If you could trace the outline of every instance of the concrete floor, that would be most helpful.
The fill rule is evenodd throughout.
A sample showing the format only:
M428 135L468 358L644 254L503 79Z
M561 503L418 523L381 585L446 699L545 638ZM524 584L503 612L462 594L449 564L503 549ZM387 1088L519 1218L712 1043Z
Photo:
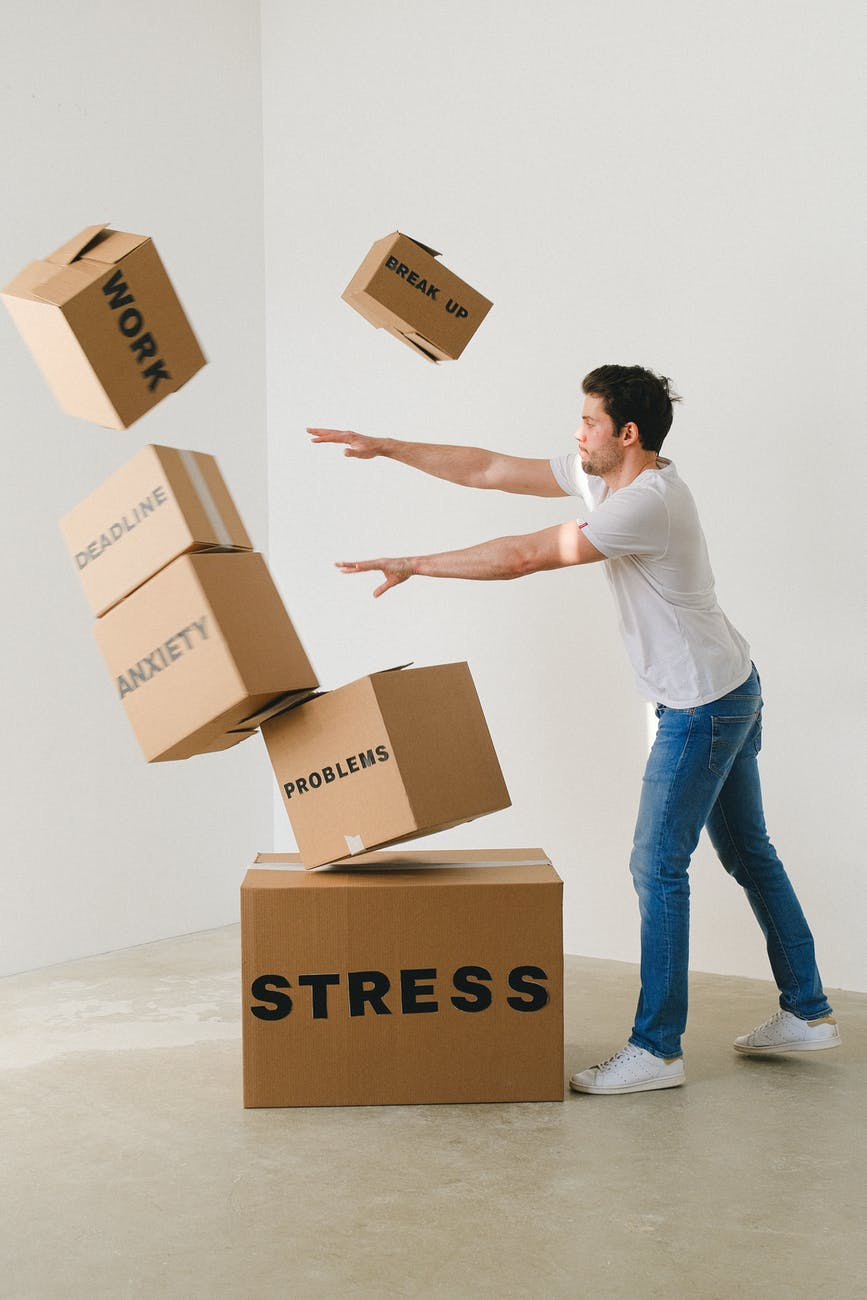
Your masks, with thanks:
M238 927L229 927L0 980L0 1295L5 1300L316 1300L320 1297L520 1298L597 1297L691 1300L826 1296L846 1300L866 1295L864 1132L867 995L832 992L845 1043L838 1051L762 1059L736 1057L730 1041L776 1009L773 988L761 981L695 976L684 1089L613 1098L567 1095L562 1104L243 1111L241 1104ZM566 1039L569 1072L610 1055L627 1037L636 990L636 969L624 963L567 958Z

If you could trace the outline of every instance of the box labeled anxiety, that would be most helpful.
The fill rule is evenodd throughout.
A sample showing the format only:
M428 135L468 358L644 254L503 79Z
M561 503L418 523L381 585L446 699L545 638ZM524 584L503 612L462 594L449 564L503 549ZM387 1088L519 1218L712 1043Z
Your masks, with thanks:
M93 631L123 708L147 761L181 759L230 747L256 732L254 715L287 694L315 689L316 677L261 554L240 552L182 555L97 620Z
M510 806L508 791L467 663L459 663L382 671L322 694L262 722L261 729L301 856L308 869L406 839L446 829Z
M241 888L244 1102L247 1107L533 1101L563 1100L562 882L545 854L539 849L374 852L359 858L352 871L304 872L297 855L261 854Z
M344 300L376 327L385 329L432 363L458 358L490 310L492 303L442 264L437 251L400 232L394 232L374 244L342 295Z
M31 263L2 292L3 301L64 412L112 428L125 428L183 385L207 362L151 238L96 225L89 227L46 258Z

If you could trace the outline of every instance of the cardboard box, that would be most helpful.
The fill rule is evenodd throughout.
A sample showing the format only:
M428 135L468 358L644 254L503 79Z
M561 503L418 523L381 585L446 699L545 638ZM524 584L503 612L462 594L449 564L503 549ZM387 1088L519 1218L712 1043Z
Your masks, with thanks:
M105 225L90 226L45 259L33 262L2 291L2 299L65 413L113 428L125 428L186 382L207 362L153 244L149 237L111 230Z
M545 1101L563 1101L563 1008L562 883L542 849L515 849L441 853L377 853L364 857L365 870L303 872L296 855L263 855L246 875L241 891L244 1105L250 1107Z
M92 610L98 617L180 555L193 550L226 549L254 549L213 456L149 444L62 519L59 526Z
M376 327L384 328L431 362L458 358L493 304L436 260L441 255L435 250L399 232L394 232L375 243L342 295L343 299Z
M308 692L316 687L316 678L261 554L254 552L182 555L99 619L94 626L95 636L126 713L147 761L180 759L231 746L254 732L257 712L291 692Z
M339 860L406 839L451 827L509 806L510 799L467 663L381 671L309 700L264 722L261 728L302 859L308 868Z

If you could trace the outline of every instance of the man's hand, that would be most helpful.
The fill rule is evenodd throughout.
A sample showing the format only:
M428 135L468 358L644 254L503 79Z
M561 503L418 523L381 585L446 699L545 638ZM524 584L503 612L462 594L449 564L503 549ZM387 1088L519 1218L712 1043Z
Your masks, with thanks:
M383 440L370 437L354 432L320 428L308 428L307 432L311 435L313 443L336 443L345 444L344 456L362 458L373 458L383 453Z
M386 579L373 593L373 597L378 597L386 591L413 576L413 570L411 562L408 558L380 558L380 559L358 562L337 562L336 567L342 572L346 574L380 570Z

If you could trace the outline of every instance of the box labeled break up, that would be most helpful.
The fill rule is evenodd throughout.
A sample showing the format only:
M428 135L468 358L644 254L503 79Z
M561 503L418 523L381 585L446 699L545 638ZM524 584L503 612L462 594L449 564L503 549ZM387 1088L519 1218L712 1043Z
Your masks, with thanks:
M257 724L249 719L282 696L316 688L316 677L261 554L241 551L212 554L193 553L179 557L100 618L93 631L121 702L147 761L180 759L232 745L252 734Z
M510 806L509 796L468 665L464 662L420 668L404 668L379 672L310 699L263 722L261 728L302 859L309 869L406 839L445 829Z
M452 851L368 854L350 869L304 872L296 855L260 855L241 888L244 1104L249 1107L544 1101L563 1101L563 1009L562 882L542 849Z
M341 296L346 302L378 328L384 328L425 358L434 362L458 358L493 304L438 261L439 252L399 232L394 232L375 243Z
M104 225L93 225L44 259L30 263L2 292L4 302L62 409L67 413L114 429L127 427L187 381L207 362L150 237L110 230Z
M99 616L184 552L218 548L252 550L252 545L213 455L149 444L110 477L60 521L61 532L93 612Z

